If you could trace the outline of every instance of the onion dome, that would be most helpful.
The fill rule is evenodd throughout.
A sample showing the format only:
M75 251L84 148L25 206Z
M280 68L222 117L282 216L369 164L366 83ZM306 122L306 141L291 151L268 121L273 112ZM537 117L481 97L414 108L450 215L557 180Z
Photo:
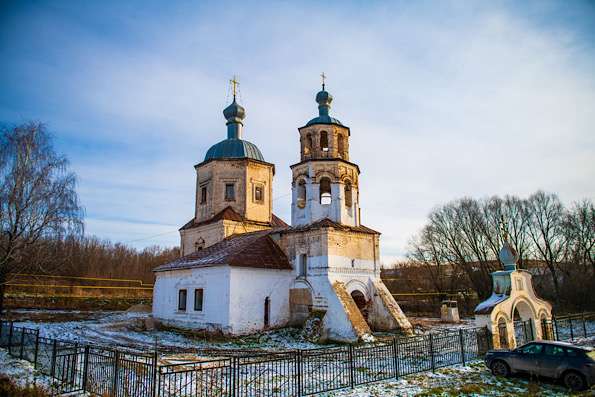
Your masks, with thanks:
M223 114L227 121L227 125L237 123L243 124L242 122L245 117L245 110L242 106L238 104L234 98L233 102L227 107L223 110Z
M343 124L338 120L334 118L329 116L329 112L333 98L331 94L325 90L324 84L321 91L317 93L316 98L316 102L318 103L319 115L318 117L314 118L305 125L308 126L315 124L333 124L343 126Z
M518 259L518 254L516 251L506 239L499 253L499 258L501 262L504 266L504 270L516 270L516 263Z
M233 102L223 110L223 114L227 121L227 139L224 140L212 146L207 152L204 161L219 159L234 159L249 158L265 162L263 155L255 144L242 139L242 133L243 121L245 117L245 110L241 105L237 103L234 95Z

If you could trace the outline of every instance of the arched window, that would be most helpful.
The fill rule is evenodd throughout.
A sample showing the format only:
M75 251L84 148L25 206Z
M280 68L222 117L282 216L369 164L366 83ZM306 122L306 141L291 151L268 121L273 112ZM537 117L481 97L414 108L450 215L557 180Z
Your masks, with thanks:
M329 146L328 133L325 131L321 131L320 136L320 146L322 151L324 152L328 152L329 150Z
M340 134L339 136L338 134L338 153L339 157L344 158L345 158L345 140L344 136Z
M346 181L344 187L345 200L345 204L347 207L351 207L352 205L352 186L350 181Z
M306 137L305 143L304 152L305 155L309 155L311 152L313 146L313 142L311 134L307 134Z
M331 192L331 182L329 178L326 177L322 177L320 181L320 203L323 205L327 205L331 204L332 199Z
M297 206L300 208L304 208L306 204L306 185L305 181L302 179L298 182L297 189Z

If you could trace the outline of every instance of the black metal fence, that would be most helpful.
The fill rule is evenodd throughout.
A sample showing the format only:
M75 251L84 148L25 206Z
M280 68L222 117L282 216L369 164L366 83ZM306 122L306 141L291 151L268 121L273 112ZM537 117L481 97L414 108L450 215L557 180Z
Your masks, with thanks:
M581 313L562 316L556 316L549 320L541 320L542 334L544 339L563 341L574 341L580 338L587 338L595 336L595 313Z
M134 353L121 348L114 349L80 344L40 336L39 330L17 327L11 322L1 321L0 326L0 347L7 349L10 355L30 361L42 373L55 379L63 393L82 391L98 396L129 397L195 397L218 396L232 397L305 396L369 383L468 362L480 358L491 346L492 337L485 328L454 329L410 337L394 337L375 344L353 345L272 353L261 353L210 351L193 361L165 365L158 353ZM541 323L545 339L567 340L595 336L595 315L591 313L557 317ZM535 332L528 324L518 323L516 327L520 337L527 341L533 338Z
M227 356L225 351L212 352L190 362L163 364L158 353L146 354L74 343L40 336L39 330L17 327L11 322L1 321L0 326L0 347L7 349L12 356L28 360L42 373L55 379L62 393L84 391L96 396L130 397L186 397L227 396L231 397L258 396L304 396L383 380L466 362L479 358L490 348L491 337L485 328L447 330L420 336L391 338L379 343L270 353L235 354Z

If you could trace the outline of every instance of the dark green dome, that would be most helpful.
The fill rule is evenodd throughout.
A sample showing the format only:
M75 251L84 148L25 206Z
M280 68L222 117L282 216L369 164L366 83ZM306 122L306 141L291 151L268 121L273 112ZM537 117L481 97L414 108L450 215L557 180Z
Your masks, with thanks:
M243 123L246 113L244 108L236 102L236 98L234 94L233 102L229 106L224 109L223 114L227 121L227 132L228 138L212 146L207 152L204 161L219 159L240 159L245 158L254 159L260 161L265 161L262 154L255 144L242 139L242 133Z
M329 116L329 112L333 98L329 92L325 90L324 85L322 91L318 92L316 96L316 101L318 104L319 116L310 120L305 126L309 126L315 124L333 124L343 126L343 124L337 119Z
M248 158L261 161L265 161L263 156L257 146L250 142L240 139L235 139L226 139L212 146L207 152L205 157L205 161L216 159L243 158Z

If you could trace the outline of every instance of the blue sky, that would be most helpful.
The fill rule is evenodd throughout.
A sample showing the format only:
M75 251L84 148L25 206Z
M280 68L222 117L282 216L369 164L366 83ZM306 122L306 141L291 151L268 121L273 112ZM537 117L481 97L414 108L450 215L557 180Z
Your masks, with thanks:
M27 2L7 1L0 4L0 122L11 124L32 120L44 121L55 136L58 149L66 154L79 178L79 192L86 211L86 233L138 246L178 244L177 228L193 216L195 165L202 160L207 149L226 136L225 122L221 112L229 100L229 77L239 74L242 104L247 108L244 137L259 146L266 160L276 164L274 212L289 221L290 165L299 160L298 128L317 113L315 97L323 70L328 77L327 87L335 99L331 113L351 128L351 159L360 165L362 222L382 232L382 253L387 262L404 254L407 242L420 227L433 207L461 196L527 195L538 189L557 192L565 203L595 195L595 2L562 2L437 2L233 2L69 1Z

